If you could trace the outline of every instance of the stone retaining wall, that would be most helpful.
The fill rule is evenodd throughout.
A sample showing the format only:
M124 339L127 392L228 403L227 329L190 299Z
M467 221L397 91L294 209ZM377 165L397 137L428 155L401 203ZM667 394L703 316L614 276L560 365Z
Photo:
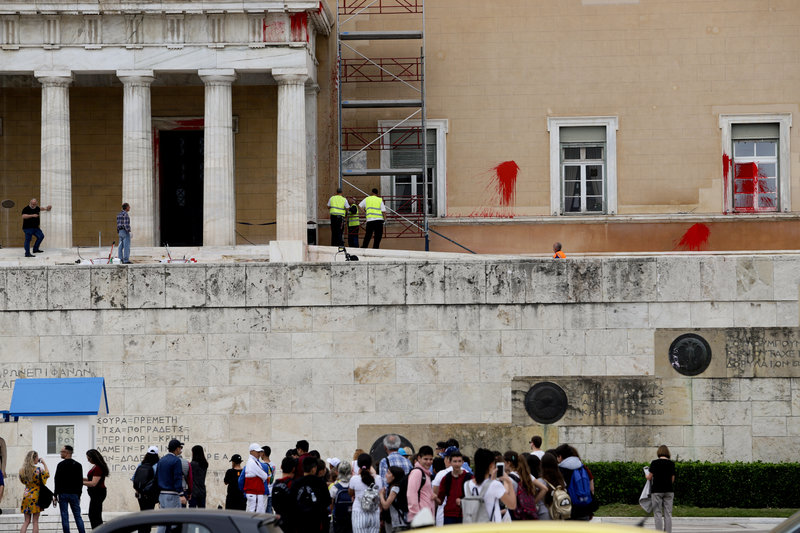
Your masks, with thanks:
M524 450L531 433L545 434L547 443L572 442L588 460L650 459L657 444L666 443L682 459L794 461L800 438L800 367L789 366L769 375L730 373L718 369L726 350L719 328L760 332L783 326L791 337L798 324L799 257L667 257L552 260L320 263L290 265L259 263L92 267L0 268L0 405L8 407L15 378L98 375L106 379L111 415L99 417L97 444L113 465L107 509L135 508L128 480L143 450L175 436L205 447L210 455L209 507L224 501L223 473L233 452L244 454L251 440L272 445L274 462L298 439L306 437L323 456L348 457L357 446L364 448L394 426L430 443L448 435L438 432L438 424L463 438L468 451L481 443ZM523 399L527 387L546 378L570 391L606 386L612 379L630 377L663 390L662 400L679 402L675 416L650 419L577 417L572 411L553 425L541 426L526 415ZM682 332L696 332L711 339L714 364L695 378L678 375L667 362L670 340ZM9 450L7 470L16 471L30 443L29 421L0 425ZM17 484L10 483L10 498L19 498ZM570 410L587 401L569 397ZM785 357L800 360L797 351Z

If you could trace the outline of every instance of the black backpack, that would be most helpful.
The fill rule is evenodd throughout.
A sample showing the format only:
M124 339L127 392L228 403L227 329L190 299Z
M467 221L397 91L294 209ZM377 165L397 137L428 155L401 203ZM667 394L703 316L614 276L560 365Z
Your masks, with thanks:
M400 488L399 492L394 500L392 504L401 514L404 519L408 511L408 506L407 493L410 474L415 470L420 470L422 473L422 479L418 491L418 498L420 497L421 491L427 480L427 475L425 471L420 468L415 467L403 478L399 486Z
M147 497L152 497L158 494L158 485L155 479L155 472L152 464L139 464L134 473L132 483L133 483L133 487L138 493Z
M318 511L318 499L312 486L306 484L306 485L301 486L296 495L296 505L297 515L303 517L308 517L316 515Z
M291 479L285 479L285 478L275 482L272 488L272 506L276 513L281 515L284 519L289 516L294 514L292 498L290 492Z
M347 488L342 487L338 482L334 485L338 490L334 502L332 515L333 531L336 533L352 533L352 499Z

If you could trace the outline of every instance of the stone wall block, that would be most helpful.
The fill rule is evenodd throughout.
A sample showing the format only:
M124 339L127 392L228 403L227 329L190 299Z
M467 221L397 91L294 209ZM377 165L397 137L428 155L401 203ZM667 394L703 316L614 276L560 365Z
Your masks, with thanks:
M202 334L184 334L180 335L164 335L165 348L165 356L167 360L176 361L199 360L206 360L208 356L208 339L206 335Z
M128 308L164 308L166 303L166 266L135 266L128 268Z
M480 379L479 371L480 365L480 357L476 356L458 356L439 360L443 363L444 370L436 376L435 383L458 383L462 384L479 383ZM486 384L488 388L491 384Z
M683 426L683 441L685 446L690 447L723 447L723 430L722 426Z
M272 441L284 441L293 443L304 436L311 435L313 430L313 419L312 414L272 414L271 419L272 425L271 429Z
M741 379L706 379L698 377L694 377L691 381L692 389L692 398L696 401L724 402L731 401L739 401L743 399L740 392Z
M583 355L579 356L573 355L563 355L564 361L564 374L570 376L603 376L607 374L607 356L589 356Z
M165 269L166 307L171 308L202 307L206 305L206 267L198 265L170 265Z
M735 327L775 327L777 322L777 307L775 302L733 302L733 315Z
M772 258L763 258L739 257L736 261L736 300L772 300L774 295L773 290L773 262ZM797 298L797 289L792 294L793 297Z
M617 426L613 427L592 427L592 433L591 442L596 443L602 443L625 444L625 428ZM616 456L621 457L622 455Z
M445 303L445 270L444 263L430 262L423 263L406 263L406 305L436 305Z
M404 304L406 300L406 270L405 265L394 264L368 263L368 285L367 292L369 305L391 305Z
M186 368L188 377L186 379L185 384L189 386L227 386L231 383L230 378L230 365L228 361L220 360L193 360L183 363Z
M654 367L654 363L652 355L608 355L606 358L606 372L608 376L650 375L654 375L655 371Z
M406 357L414 355L419 352L418 343L418 332L414 331L409 331L400 330L393 332L382 332L376 335L374 339L374 350L371 355L383 356ZM352 342L347 344L352 347Z
M218 413L245 414L250 412L249 397L249 393L246 388L234 385L230 386L209 386L207 390L208 392L206 399L207 407L207 413L212 414ZM196 401L196 394L193 399Z
M568 295L568 301L573 302L599 302L603 301L603 264L601 260L591 259L581 259L579 260L571 260L567 263Z
M480 330L495 330L520 329L520 312L521 306L517 305L487 305L482 306L478 309L480 320Z
M287 271L284 265L246 265L246 305L259 307L268 306L288 306Z
M122 359L123 353L123 337L120 335L99 335L95 336L84 336L82 340L82 361L113 361Z
M121 310L110 311L76 310L69 311L59 311L55 313L41 313L37 312L31 314L33 330L32 334L50 335L54 334L71 335L100 335L108 332L115 333L125 332L123 326L128 324L118 324L114 319L118 317ZM137 316L133 311L130 322L137 326ZM108 324L116 327L108 328Z
M791 259L787 257L776 257L773 262L774 299L790 301L797 303L798 293L800 290L800 271L796 259ZM797 322L793 325L797 326Z
M462 263L445 263L445 304L480 304L486 301L486 265L482 262L466 262Z
M564 366L564 356L546 356L536 355L538 356L520 357L520 376L561 376L565 375Z
M65 361L80 361L83 353L83 336L42 336L38 338L38 359L42 362L46 362L59 363ZM34 347L29 342L25 350L33 350ZM4 350L5 350L7 338L3 338Z
M161 361L166 360L165 339L164 335L124 335L122 340L124 360L129 361Z
M772 416L758 417L754 416L752 420L752 431L753 437L782 437L787 436L787 432L786 417L780 416Z
M520 307L520 327L523 329L539 329L548 330L568 328L567 321L567 311L573 307L570 305L560 305L528 304ZM592 304L577 304L582 306L584 305L589 306ZM573 320L573 322L584 323L578 320ZM586 317L590 322L593 317ZM605 324L605 317L603 317L603 324Z
M786 417L787 431L787 435L790 436L796 437L800 436L800 417Z
M90 276L90 286L91 306L93 309L126 308L128 305L128 268L123 268L113 266L97 266L89 268Z
M730 461L738 461L749 462L754 460L753 452L752 425L732 425L723 427L723 442L735 442L736 446L729 446L725 451L725 460ZM775 457L764 459L769 462L773 462L777 459Z
M435 357L410 357L404 359L401 365L396 365L397 383L410 384L432 383L436 382L440 372L448 372L447 359L439 359Z
M349 357L342 357L344 358L317 360L314 362L312 372L312 380L315 385L322 384L335 385L347 385L355 383L354 378L354 366L353 359ZM327 403L326 408L331 404Z
M144 370L146 362L111 361L96 363L99 376L104 376L107 378L111 376L115 376L114 381L118 383L124 383L124 387L117 388L118 394L113 395L115 401L120 401L119 409L124 409L124 396L121 392L126 388L140 388L145 386ZM125 411L111 411L111 406L109 406L109 412L120 413ZM112 394L108 392L109 402L112 400ZM112 380L107 380L107 388Z
M615 304L608 304L605 309L606 313L606 323L608 328L649 328L649 307L647 303L617 303Z
M735 257L715 256L700 258L700 276L702 292L702 296L704 300L718 301L720 300L724 301L733 299L736 292L737 277L736 272L737 261Z
M230 334L208 334L208 355L209 359L233 360L249 359L249 345L250 338L248 334L244 333L234 333Z
M475 305L458 305L454 306L440 306L438 309L438 329L442 330L465 331L475 331L481 329L481 306Z
M791 416L792 412L791 402L787 400L788 401L752 401L752 410L753 418L755 419L759 417L786 417Z
M312 383L313 366L310 360L286 359L276 359L271 361L272 382L275 386L279 384L283 387L290 387L308 385Z
M415 412L420 408L418 401L419 395L418 390L419 386L415 384L401 383L395 384L382 384L376 387L376 403L380 406L403 406L410 411ZM425 398L424 403L425 406L430 405L430 398Z
M693 423L697 425L734 425L751 424L752 415L751 404L749 401L731 402L717 402L697 401L693 401Z
M603 301L610 302L648 302L656 299L656 260L652 258L630 258L624 259L603 259Z
M146 331L145 309L139 309L117 310L115 309L92 312L95 316L92 321L88 320L83 321L83 327L87 327L91 324L95 324L91 331L85 334L101 334L105 333L116 334L129 334L156 333L158 332Z
M242 307L246 305L246 268L240 265L229 266L215 265L210 265L205 268L206 274L206 283L207 291L206 306L215 307Z
M794 462L798 459L796 453L797 447L797 437L775 436L767 436L759 437L753 434L752 445L752 460L774 463L783 462Z
M166 395L166 389L161 387L153 386L147 386L138 388L124 388L124 405L125 413L162 413L171 411L167 408Z
M146 309L137 312L144 314L144 332L152 334L187 334L189 327L189 322L190 310L182 309ZM124 316L130 316L133 312L127 311Z
M314 442L322 441L324 439L331 439L337 441L335 445L338 448L327 448L330 449L350 449L340 447L339 442L352 437L357 431L356 415L351 413L313 413L312 426L312 432L309 438Z
M293 264L285 267L287 271L287 281L288 292L287 303L291 306L327 306L331 304L331 269L329 265L317 264Z
M375 401L376 396L375 392L377 385L369 384L358 384L356 385L338 385L334 387L333 406L333 411L340 413L374 413L376 404Z
M543 332L543 339L542 343L544 355L586 355L586 341L584 332L581 330L552 330Z
M331 292L334 305L346 305L350 306L365 305L368 303L368 268L359 264L351 262L331 264Z
M383 358L359 359L355 359L353 363L352 379L355 383L364 384L374 383L378 384L395 383L396 377L396 359L388 356Z
M458 332L454 331L422 331L417 333L417 350L420 355L425 355L443 357L456 356L459 352L459 345L460 341Z
M525 302L530 303L561 303L565 301L565 296L569 291L567 264L563 261L541 260L520 263L526 274L526 295Z
M586 426L560 426L558 429L559 436L558 443L569 443L570 445L579 444L587 444L592 443L592 427Z
M690 307L691 325L693 328L714 327L732 327L734 323L732 302L715 302L691 302Z
M46 269L42 267L34 267L30 268L12 268L6 270L6 310L41 310L48 309L47 297L50 292L46 290L48 282L48 274Z
M337 335L331 332L298 332L292 334L292 340L291 357L297 359L311 359L334 358L341 357L343 358L352 357L350 353L345 350L337 351L334 348L334 339Z
M209 386L176 386L167 389L166 398L167 403L170 407L172 414L177 414L184 415L180 418L189 418L185 415L196 415L211 414L208 410L209 404ZM200 402L195 399L201 397L205 400ZM194 434L194 428L192 428L192 437L196 438ZM230 408L224 412L231 413Z
M515 377L521 375L521 360L517 357L498 357L494 355L488 356L481 356L479 361L480 367L480 377L479 381L482 383L508 383ZM441 370L445 372L449 372L450 368L444 367Z
M507 261L493 262L486 262L486 302L500 304L525 303L527 277L525 269L516 261Z
M310 331L313 327L313 313L310 307L290 307L285 308L272 308L270 315L270 327L272 332L279 332Z
M671 301L682 302L703 300L702 296L700 272L700 259L693 257L658 257L657 261L657 301Z
M627 447L651 447L654 453L656 448L661 444L668 443L670 447L684 445L683 426L632 426L626 428L626 432L625 443Z
M589 330L584 330L585 338L585 353L588 355L612 355L627 351L627 332L622 329L591 329Z
M438 319L440 311L440 306L436 305L408 305L406 306L398 306L396 309L396 326L398 331L411 331L434 330L439 329L439 323Z
M264 383L269 383L271 379L270 366L270 361L260 360L238 360L230 362L229 368L230 384L234 386L238 386L242 387L249 386L263 386Z
M790 378L750 378L750 379L740 379L741 400L764 401L790 401L792 388Z
M510 357L514 357L521 356L526 358L543 354L542 345L543 332L540 330L511 330L501 332L501 351L503 356Z
M687 302L651 302L649 305L649 326L653 328L687 328L691 327L691 304Z
M798 327L800 324L800 317L798 305L798 301L778 301L780 302L775 302L776 306L777 319L776 320L776 326L781 327Z

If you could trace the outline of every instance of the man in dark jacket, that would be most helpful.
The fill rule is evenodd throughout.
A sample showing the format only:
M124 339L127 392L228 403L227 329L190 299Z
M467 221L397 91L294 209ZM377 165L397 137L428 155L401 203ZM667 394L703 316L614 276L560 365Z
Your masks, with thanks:
M73 459L73 447L65 444L60 451L62 461L58 463L55 475L54 501L58 501L61 514L62 528L64 533L69 533L69 510L70 507L79 533L85 533L84 523L81 516L80 501L83 485L83 472L82 465Z
M326 520L331 501L330 494L323 478L317 477L318 460L312 456L307 456L303 461L303 468L304 476L293 481L290 490L292 500L295 504L296 520L294 524L296 533L316 533L322 531L322 524Z
M184 506L186 502L183 486L183 473L182 462L179 456L182 454L183 443L173 438L168 445L169 452L160 459L156 470L156 474L160 491L159 498L159 504L161 509L172 508L178 508Z

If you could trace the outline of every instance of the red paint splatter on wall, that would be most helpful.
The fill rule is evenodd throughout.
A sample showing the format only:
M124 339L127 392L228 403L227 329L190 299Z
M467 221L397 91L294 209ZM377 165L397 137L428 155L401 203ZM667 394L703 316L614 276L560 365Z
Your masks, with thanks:
M704 224L700 223L696 223L689 228L677 244L676 249L680 248L680 249L692 251L699 251L706 245L710 235L710 229Z
M727 214L730 210L728 198L729 192L729 179L730 171L732 160L728 154L723 154L722 158L723 170L723 214Z
M290 25L291 37L290 39L292 42L309 41L308 27L308 16L307 12L302 12L300 13L294 13L290 15Z
M505 161L492 169L495 173L494 181L500 200L501 206L511 206L514 204L516 192L516 183L518 174L520 167L513 161Z

